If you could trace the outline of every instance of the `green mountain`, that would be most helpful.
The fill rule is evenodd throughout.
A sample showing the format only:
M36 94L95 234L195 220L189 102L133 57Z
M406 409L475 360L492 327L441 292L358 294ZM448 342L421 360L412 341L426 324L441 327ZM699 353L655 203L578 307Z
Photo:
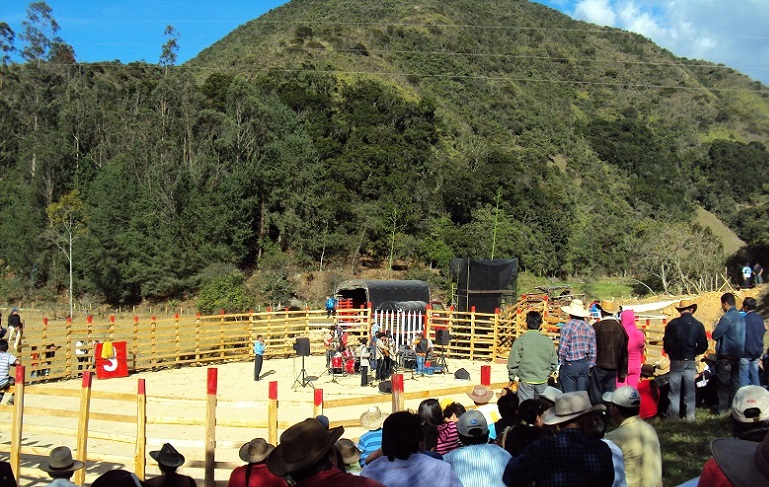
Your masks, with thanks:
M6 67L0 88L0 175L7 189L0 202L0 254L12 279L3 292L9 296L23 288L62 290L66 285L65 259L53 244L61 222L50 209L68 195L83 203L75 269L78 293L117 302L184 297L217 276L244 273L261 297L286 301L300 292L289 284L291 272L330 266L348 273L368 264L444 270L453 256L519 257L522 268L543 276L629 275L663 290L694 289L722 270L725 258L720 236L696 222L695 207L712 212L748 244L738 258L763 258L769 243L766 232L769 122L769 89L725 66L678 58L639 35L578 22L542 5L516 0L450 0L386 1L294 0L242 26L183 66L61 64L52 54L42 62ZM19 232L35 238L13 239Z

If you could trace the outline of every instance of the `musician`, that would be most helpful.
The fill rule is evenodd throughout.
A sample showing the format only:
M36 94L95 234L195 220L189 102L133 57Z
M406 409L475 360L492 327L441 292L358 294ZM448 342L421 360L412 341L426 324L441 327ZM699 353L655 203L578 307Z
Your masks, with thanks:
M331 364L331 360L335 352L334 348L335 336L334 329L333 327L328 330L324 336L323 344L326 351L326 367L329 368Z
M384 332L377 333L375 342L378 356L379 356L375 378L378 380L384 380L389 377L392 366L392 360L390 354L389 340Z
M430 340L425 337L424 333L418 333L413 341L412 348L416 355L416 373L423 376L425 372L425 365L426 357L431 348Z
M360 362L361 387L368 385L368 379L369 361L370 353L368 345L368 341L365 337L360 339L360 344L358 348L358 355Z

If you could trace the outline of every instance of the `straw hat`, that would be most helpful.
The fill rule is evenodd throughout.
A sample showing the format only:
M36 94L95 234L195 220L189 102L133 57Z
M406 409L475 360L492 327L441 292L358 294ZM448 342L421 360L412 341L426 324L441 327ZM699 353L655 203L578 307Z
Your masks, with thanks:
M161 448L161 450L156 451L152 451L149 453L150 457L154 459L159 464L172 468L180 467L185 461L185 457L181 454L169 443L165 443Z
M690 308L692 308L692 313L696 312L697 308L697 304L692 301L689 299L685 299L680 301L676 308L679 312L679 313Z
M83 462L74 460L70 448L63 446L53 448L50 452L46 463L41 464L39 468L44 471L50 473L62 473L73 472L82 468L86 465Z
M554 406L545 411L542 418L545 425L555 425L563 423L595 411L603 411L607 408L602 404L596 405L592 405L587 391L577 391L564 394L556 399Z
M568 306L564 306L559 309L568 315L580 317L584 318L590 316L590 312L585 307L583 301L578 299L574 299Z
M610 314L616 314L619 310L619 305L615 301L603 300L597 306L604 312Z
M661 357L654 365L654 375L657 376L663 375L670 372L670 367L671 363L668 357Z
M268 457L267 464L268 469L276 476L283 477L304 468L315 464L327 454L344 432L344 427L338 427L328 430L314 418L309 418L290 427L281 434L279 444Z
M488 403L491 398L493 397L494 393L493 391L488 389L482 385L476 385L471 392L466 393L470 399L471 399L476 403L483 404Z
M382 412L379 407L375 406L371 406L367 411L362 414L360 418L360 422L362 426L370 431L380 429L382 426L387 414Z
M275 447L262 438L255 438L243 445L239 451L239 456L241 460L247 463L257 463L261 462L268 457Z

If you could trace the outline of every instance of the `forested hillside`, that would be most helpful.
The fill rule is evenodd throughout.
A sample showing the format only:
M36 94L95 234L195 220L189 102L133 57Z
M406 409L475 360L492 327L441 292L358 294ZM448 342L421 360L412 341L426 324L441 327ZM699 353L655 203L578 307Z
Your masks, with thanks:
M769 178L769 89L724 66L678 58L638 35L578 22L544 6L520 0L419 0L413 1L295 0L237 29L186 64L175 66L171 55L162 64L80 63L60 38L18 63L3 63L0 82L0 257L6 278L0 293L8 299L31 295L55 296L68 288L68 257L72 257L75 294L113 303L176 299L195 293L214 277L247 275L261 298L288 300L297 293L290 274L330 267L351 275L364 261L443 270L453 256L518 257L522 268L543 276L630 275L657 289L674 290L722 270L725 258L717 237L692 222L698 206L713 212L751 246L743 258L765 257L769 243L767 193Z

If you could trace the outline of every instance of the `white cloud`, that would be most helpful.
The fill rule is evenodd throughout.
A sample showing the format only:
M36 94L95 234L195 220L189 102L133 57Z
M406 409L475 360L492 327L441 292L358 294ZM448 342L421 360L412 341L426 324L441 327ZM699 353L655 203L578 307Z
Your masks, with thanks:
M575 3L574 14L574 18L601 25L608 26L613 26L616 20L616 15L612 8L609 0L581 0Z

